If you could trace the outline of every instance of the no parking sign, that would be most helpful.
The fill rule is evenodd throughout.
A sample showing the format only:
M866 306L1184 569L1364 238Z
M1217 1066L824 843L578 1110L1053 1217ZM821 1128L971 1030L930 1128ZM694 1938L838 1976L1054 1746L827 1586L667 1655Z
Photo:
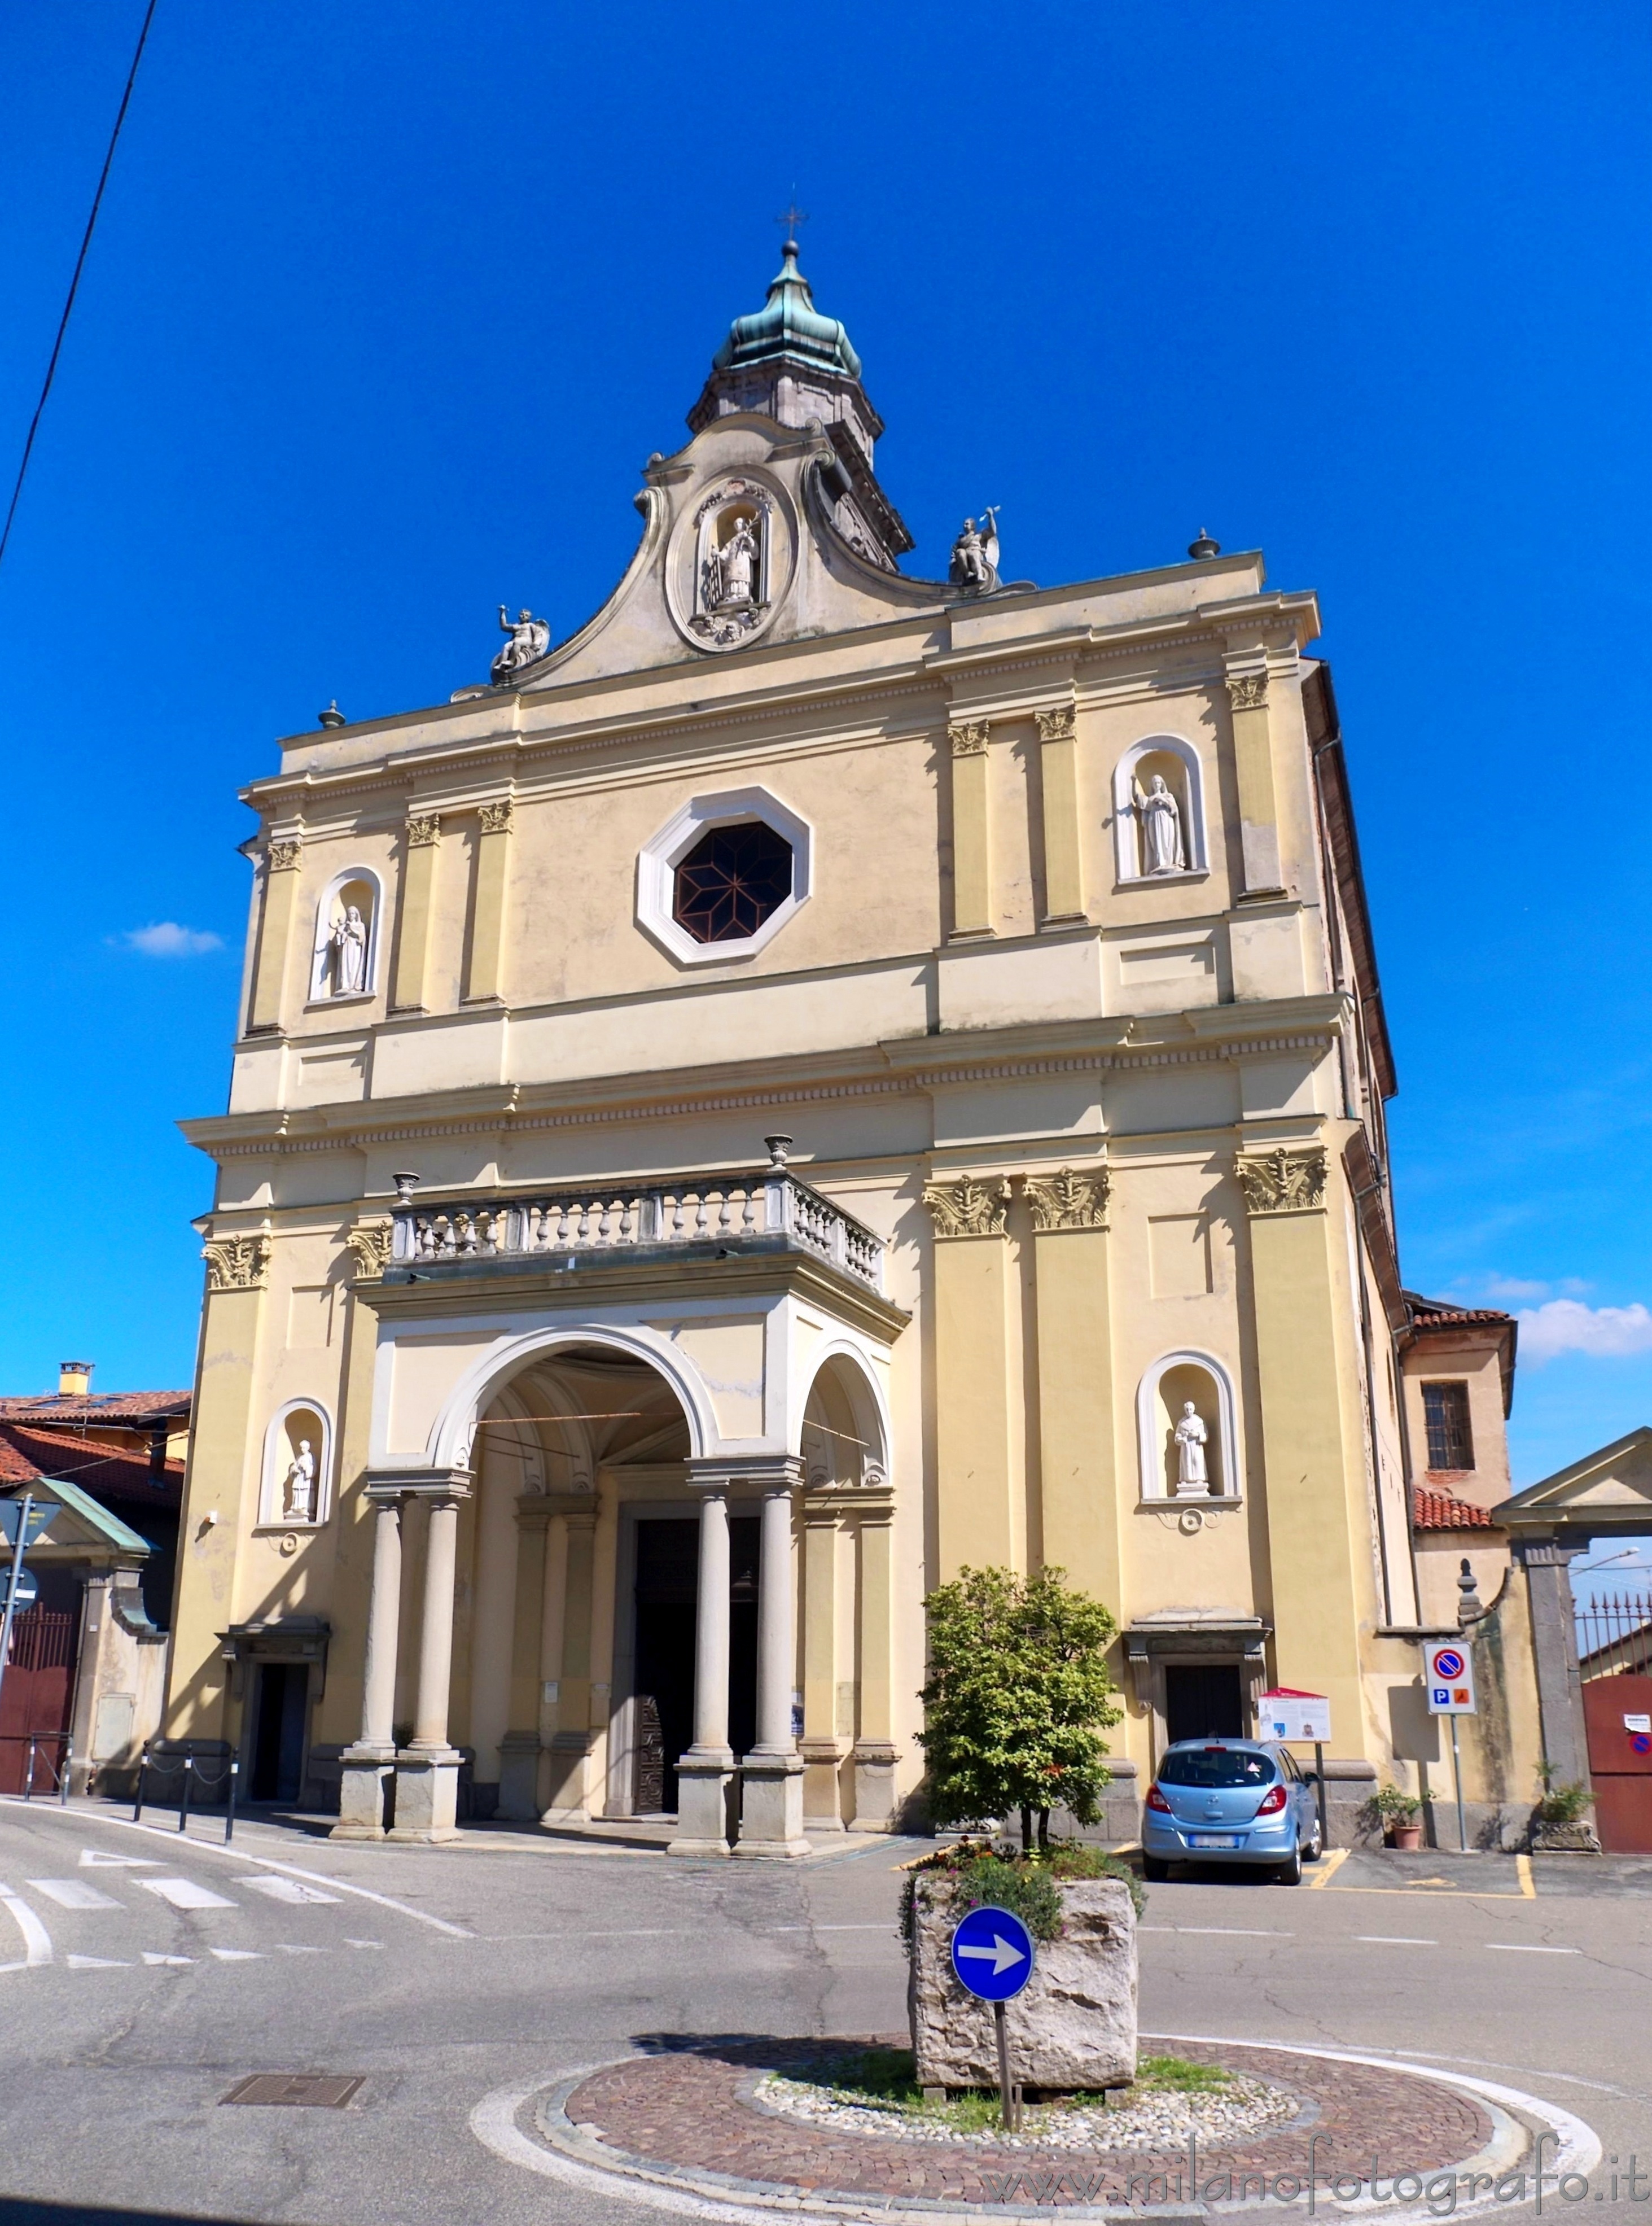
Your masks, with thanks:
M1425 1676L1428 1713L1436 1715L1453 1715L1477 1713L1471 1660L1466 1645L1460 1642L1430 1644L1425 1650Z

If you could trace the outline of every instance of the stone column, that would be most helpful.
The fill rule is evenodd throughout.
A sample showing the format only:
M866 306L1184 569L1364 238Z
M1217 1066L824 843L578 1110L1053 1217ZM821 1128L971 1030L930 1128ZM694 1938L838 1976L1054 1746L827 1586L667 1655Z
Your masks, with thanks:
M542 1741L539 1726L541 1678L540 1670L547 1536L551 1517L551 1504L543 1493L523 1494L517 1502L517 1544L511 1670L510 1727L500 1740L501 1770L499 1815L511 1821L537 1821L540 1815L539 1782Z
M367 1495L374 1509L373 1554L366 1634L363 1706L360 1736L341 1756L340 1821L330 1835L340 1839L382 1839L384 1782L396 1760L393 1715L398 1644L402 1556L403 1497L400 1492L370 1490Z
M713 1476L702 1482L697 1580L694 1746L677 1762L679 1797L678 1832L667 1850L672 1854L725 1855L729 1852L728 1796L734 1765L728 1732L731 1580L727 1477Z
M465 1002L498 1002L502 995L504 926L513 801L508 797L481 805L474 870L472 928L465 992Z
M594 1744L591 1729L593 1585L597 1501L594 1493L559 1495L554 1504L564 1517L567 1535L562 1657L558 1679L557 1727L551 1739L551 1791L543 1822L587 1822L589 1815L588 1761Z
M426 974L441 826L439 816L414 814L406 824L395 962L390 1003L391 1010L423 1010L424 1006Z
M1020 1383L1011 1383L1008 1341L1009 1307L1020 1298L1013 1280L1007 1239L1007 1180L966 1177L931 1182L923 1194L935 1226L933 1272L937 1476L938 1582L951 1580L961 1567L1021 1566L1025 1548L1025 1511L1013 1502L1012 1434L1019 1426Z
M842 1519L837 1494L823 1493L805 1500L804 1555L804 1735L800 1747L804 1761L804 1813L805 1830L816 1833L842 1830L839 1771L846 1746L838 1731L836 1657L837 1567Z
M271 839L265 848L265 876L257 959L248 1016L250 1032L274 1029L280 1026L289 949L300 886L301 842Z
M1040 741L1039 759L1045 869L1045 924L1053 925L1085 919L1081 841L1082 817L1078 799L1075 709L1070 704L1034 714Z
M893 1497L883 1491L861 1513L859 1530L860 1561L858 1594L861 1669L858 1733L854 1750L855 1812L848 1829L856 1833L886 1832L895 1829L897 1747L892 1743L893 1535Z
M990 936L992 928L988 803L988 724L980 722L950 725L948 732L951 773L953 876L953 916L950 933L955 937Z
M463 1488L447 1485L430 1494L422 1609L415 1722L409 1746L397 1754L396 1822L388 1837L399 1841L435 1841L456 1838L457 1778L462 1758L448 1743L448 1720L452 1662L458 1519L461 1501L469 1495Z
M1544 1757L1560 1784L1591 1782L1569 1572L1569 1561L1585 1549L1585 1542L1522 1537L1517 1532L1511 1542L1526 1577Z
M759 1643L756 1748L744 1759L741 1826L735 1854L747 1858L798 1856L810 1852L803 1830L803 1765L792 1731L792 1695L796 1665L796 1618L792 1563L792 1484L790 1477L766 1485L761 1506L759 1592Z

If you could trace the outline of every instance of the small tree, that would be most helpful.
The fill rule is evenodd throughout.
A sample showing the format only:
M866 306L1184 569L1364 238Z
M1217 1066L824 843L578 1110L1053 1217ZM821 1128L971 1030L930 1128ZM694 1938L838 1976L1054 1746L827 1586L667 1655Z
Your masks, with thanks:
M1065 1570L1052 1567L1026 1580L1007 1568L966 1569L926 1598L931 1676L919 1695L926 1712L926 1728L918 1734L928 1759L931 1815L939 1826L981 1825L1019 1812L1024 1851L1031 1852L1036 1816L1039 1848L1047 1849L1050 1809L1059 1802L1083 1824L1098 1821L1098 1797L1109 1780L1101 1731L1121 1720L1104 1654L1118 1627L1106 1607L1064 1583Z

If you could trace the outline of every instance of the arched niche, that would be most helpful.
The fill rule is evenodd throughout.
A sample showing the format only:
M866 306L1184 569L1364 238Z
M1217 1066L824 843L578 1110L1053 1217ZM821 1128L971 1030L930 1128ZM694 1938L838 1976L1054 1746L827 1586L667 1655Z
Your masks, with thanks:
M332 1424L327 1410L321 1402L306 1398L290 1401L277 1411L266 1431L259 1501L259 1525L286 1530L308 1530L320 1527L330 1516L332 1495ZM308 1513L301 1511L305 1498L302 1469L306 1460L311 1466L308 1495Z
M817 1365L803 1411L800 1448L808 1485L811 1490L886 1485L889 1476L888 1434L880 1396L859 1354L844 1350L828 1354Z
M383 910L381 884L372 869L355 865L335 875L322 896L315 917L309 997L312 1003L333 1003L369 998L375 994L378 962L379 927Z
M1201 765L1197 748L1181 737L1162 735L1142 739L1122 755L1115 769L1113 805L1117 877L1120 881L1162 881L1203 874L1209 869ZM1183 863L1176 868L1151 869L1144 853L1145 833L1139 797L1151 791L1155 777L1163 780L1177 807Z
M1160 1502L1217 1500L1230 1503L1241 1498L1242 1473L1240 1463L1236 1402L1231 1378L1223 1363L1209 1353L1188 1350L1165 1354L1143 1375L1138 1390L1137 1406L1141 1487L1142 1500ZM1204 1493L1191 1489L1179 1491L1179 1455L1174 1429L1190 1400L1205 1428L1204 1452L1209 1484Z

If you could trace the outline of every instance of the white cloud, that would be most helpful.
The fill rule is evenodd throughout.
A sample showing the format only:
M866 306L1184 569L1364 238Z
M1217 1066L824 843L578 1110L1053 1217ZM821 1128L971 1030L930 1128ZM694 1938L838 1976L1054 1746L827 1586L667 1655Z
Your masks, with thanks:
M1554 1288L1549 1282L1505 1276L1493 1272L1484 1279L1484 1294L1493 1301L1546 1300Z
M222 938L214 932L193 929L172 921L163 921L126 932L111 941L148 957L167 958L189 957L222 949Z
M1592 1308L1572 1298L1560 1298L1519 1313L1521 1359L1537 1365L1567 1352L1579 1352L1595 1358L1618 1357L1652 1351L1652 1313L1644 1303Z

